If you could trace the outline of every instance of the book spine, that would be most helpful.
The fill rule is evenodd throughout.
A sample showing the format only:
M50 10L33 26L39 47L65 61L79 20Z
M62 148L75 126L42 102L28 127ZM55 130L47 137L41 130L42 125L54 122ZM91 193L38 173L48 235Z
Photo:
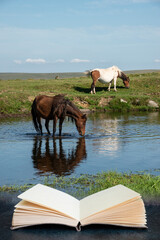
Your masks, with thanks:
M76 229L79 233L81 230L81 223L79 222L76 227Z

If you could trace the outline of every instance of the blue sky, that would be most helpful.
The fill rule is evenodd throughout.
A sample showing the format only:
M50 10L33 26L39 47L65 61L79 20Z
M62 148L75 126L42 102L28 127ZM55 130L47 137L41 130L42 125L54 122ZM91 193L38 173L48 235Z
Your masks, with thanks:
M72 72L83 71L94 68L105 68L116 65L123 70L146 69L160 69L160 0L64 0L0 0L0 72Z

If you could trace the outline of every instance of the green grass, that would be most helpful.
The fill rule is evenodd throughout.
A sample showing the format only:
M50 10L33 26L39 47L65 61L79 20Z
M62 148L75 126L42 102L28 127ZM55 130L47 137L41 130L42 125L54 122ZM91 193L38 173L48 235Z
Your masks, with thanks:
M102 172L95 175L83 174L79 177L58 177L52 176L44 177L41 183L54 188L62 190L78 198L82 198L86 196L97 192L110 187L114 186L118 184L122 184L140 193L144 198L153 197L160 197L160 176L154 176L150 174L132 174L112 172ZM0 191L24 191L34 185L28 184L20 186L4 186L0 187Z
M160 105L160 75L159 71L154 73L136 74L130 74L130 86L129 90L124 88L122 80L118 78L117 85L117 92L114 92L112 87L110 92L106 91L108 86L97 82L96 87L96 95L90 95L91 78L83 77L60 79L50 79L46 80L42 79L33 79L23 80L19 79L13 80L0 80L0 114L26 114L30 113L31 104L35 96L40 94L44 94L53 96L60 93L65 94L71 100L80 108L97 109L101 109L109 111L119 111L123 112L134 111L149 111L158 110L152 108L148 106L148 101L152 100L156 102ZM121 99L125 100L128 103L120 102Z

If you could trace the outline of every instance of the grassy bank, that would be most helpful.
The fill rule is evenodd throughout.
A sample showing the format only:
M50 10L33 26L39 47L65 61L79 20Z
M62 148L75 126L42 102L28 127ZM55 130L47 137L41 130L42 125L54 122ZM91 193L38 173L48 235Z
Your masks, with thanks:
M54 188L63 190L67 192L76 197L81 198L107 188L114 186L118 184L122 184L140 193L144 198L151 197L160 197L160 176L153 176L149 174L123 174L115 172L104 172L94 175L83 174L79 177L58 177L50 176L43 179L41 183L45 184ZM22 186L4 186L0 187L0 191L24 191L33 185L24 185Z
M125 90L122 80L118 78L117 87L117 92L113 92L113 87L109 93L107 90L107 85L97 83L96 88L96 95L90 95L91 78L83 77L60 79L47 79L49 80L41 79L31 79L23 80L19 79L13 80L0 80L0 112L1 116L7 114L11 115L18 114L22 115L25 114L29 114L32 102L35 96L40 94L44 94L53 96L60 93L65 94L71 100L80 108L85 108L93 110L98 110L96 109L111 111L120 111L124 112L129 111L152 111L158 109L153 107L148 106L148 101L153 99L160 107L160 75L159 71L154 73L136 74L129 74L130 80L130 88Z

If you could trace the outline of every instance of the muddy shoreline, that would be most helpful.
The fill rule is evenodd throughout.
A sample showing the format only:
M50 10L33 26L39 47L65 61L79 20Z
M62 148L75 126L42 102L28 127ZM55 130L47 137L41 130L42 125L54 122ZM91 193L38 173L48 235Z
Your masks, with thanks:
M0 120L7 119L11 119L22 118L26 118L31 117L31 113L20 113L16 114L18 113L13 114L9 114L8 112L8 114L0 113ZM95 111L95 110L85 109L81 109L80 108L81 112L86 113L96 112ZM96 110L97 113L98 112L103 112L106 110L101 109L103 110Z
M29 113L21 113L23 114L20 113L18 114L0 114L0 120L3 119L9 119L14 118L12 119L21 118L29 117L32 115Z

